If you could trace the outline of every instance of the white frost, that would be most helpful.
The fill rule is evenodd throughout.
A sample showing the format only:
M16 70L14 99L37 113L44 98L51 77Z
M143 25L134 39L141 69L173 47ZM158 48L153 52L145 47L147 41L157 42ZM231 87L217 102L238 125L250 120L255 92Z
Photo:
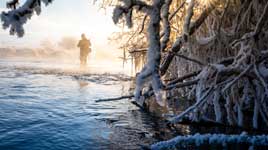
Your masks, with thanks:
M18 37L22 37L24 35L24 31L23 26L33 15L35 12L38 16L41 12L41 2L42 2L46 5L47 5L53 1L51 0L41 0L43 1L37 0L27 0L22 6L17 9L8 11L9 12L2 12L1 17L3 24L2 24L4 29L8 29L9 27L9 31L11 35L17 34Z
M224 147L228 144L247 144L257 146L268 146L268 136L266 135L259 135L251 136L244 132L239 135L235 135L215 134L203 134L203 135L198 133L194 135L182 136L178 136L170 140L156 143L156 144L151 145L151 149L154 150L174 149L178 148L179 147L190 145L194 145L199 146L205 144L221 145Z

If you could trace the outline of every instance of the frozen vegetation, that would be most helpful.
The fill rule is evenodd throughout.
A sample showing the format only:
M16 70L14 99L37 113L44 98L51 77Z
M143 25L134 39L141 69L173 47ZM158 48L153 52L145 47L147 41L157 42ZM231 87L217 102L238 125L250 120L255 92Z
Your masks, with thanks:
M239 135L235 135L215 134L199 134L184 136L179 136L172 139L154 144L149 147L153 150L159 150L172 149L185 148L188 146L193 145L197 146L206 145L219 145L223 147L223 148L227 148L228 145L233 144L233 145L240 144L245 144L249 146L249 147L254 146L268 146L268 136L266 135L259 135L253 136L249 135L244 132Z
M53 1L51 0L26 0L26 1L22 6L15 9L17 7L9 7L14 9L7 12L3 12L1 15L1 19L3 23L3 27L4 29L8 29L9 27L9 31L11 35L17 34L17 36L21 37L24 35L24 31L23 26L33 15L35 12L38 16L41 12L41 7L42 3L46 5L47 5ZM11 3L11 5L13 1L13 5L16 5L17 0L12 0Z

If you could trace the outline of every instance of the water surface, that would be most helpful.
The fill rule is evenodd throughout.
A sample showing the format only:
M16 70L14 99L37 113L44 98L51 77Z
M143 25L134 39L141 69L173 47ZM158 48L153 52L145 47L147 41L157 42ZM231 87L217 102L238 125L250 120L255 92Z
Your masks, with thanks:
M159 137L164 137L166 133L161 131L162 121L155 118L141 111L128 101L124 100L115 102L96 103L93 101L100 98L113 97L128 94L128 89L131 84L128 76L117 73L105 73L105 68L91 66L85 71L81 71L75 66L64 64L35 61L0 60L0 149L25 150L47 150L51 149L56 150L69 149L73 150L77 149L81 150L94 149L139 149L141 145L147 145L163 139Z

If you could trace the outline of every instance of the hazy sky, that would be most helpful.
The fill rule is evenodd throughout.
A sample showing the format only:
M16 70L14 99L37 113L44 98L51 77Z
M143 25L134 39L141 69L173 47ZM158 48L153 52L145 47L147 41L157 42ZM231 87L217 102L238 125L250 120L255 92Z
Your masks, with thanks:
M102 46L107 45L107 39L110 34L115 31L119 31L119 28L114 25L112 21L111 13L112 9L106 11L106 16L104 11L99 9L97 5L93 5L92 1L88 0L54 0L52 4L51 4L46 7L43 4L42 8L42 12L40 16L35 16L24 26L26 35L22 38L18 38L15 36L10 36L8 30L0 29L0 45L13 45L20 46L39 45L40 41L47 39L57 41L63 36L74 36L78 38L80 37L81 33L86 33L93 43ZM2 12L5 8L7 0L0 0L0 9ZM21 5L24 1L26 0L21 0Z

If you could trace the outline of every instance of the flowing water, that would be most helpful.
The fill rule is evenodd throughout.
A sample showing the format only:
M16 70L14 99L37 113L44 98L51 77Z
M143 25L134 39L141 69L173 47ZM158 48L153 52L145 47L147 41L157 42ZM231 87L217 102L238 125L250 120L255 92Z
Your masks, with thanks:
M94 149L139 149L142 144L147 145L163 139L165 135L162 131L161 125L163 122L159 119L154 118L141 111L127 100L114 102L96 103L93 101L100 98L115 97L127 94L131 83L128 76L120 74L109 74L104 72L109 68L104 68L93 66L88 68L87 71L81 71L77 69L71 69L77 67L66 64L53 63L34 61L30 61L6 60L2 59L0 62L0 150L38 150L42 149L47 150L59 150L68 149L73 150L77 149L81 150Z

